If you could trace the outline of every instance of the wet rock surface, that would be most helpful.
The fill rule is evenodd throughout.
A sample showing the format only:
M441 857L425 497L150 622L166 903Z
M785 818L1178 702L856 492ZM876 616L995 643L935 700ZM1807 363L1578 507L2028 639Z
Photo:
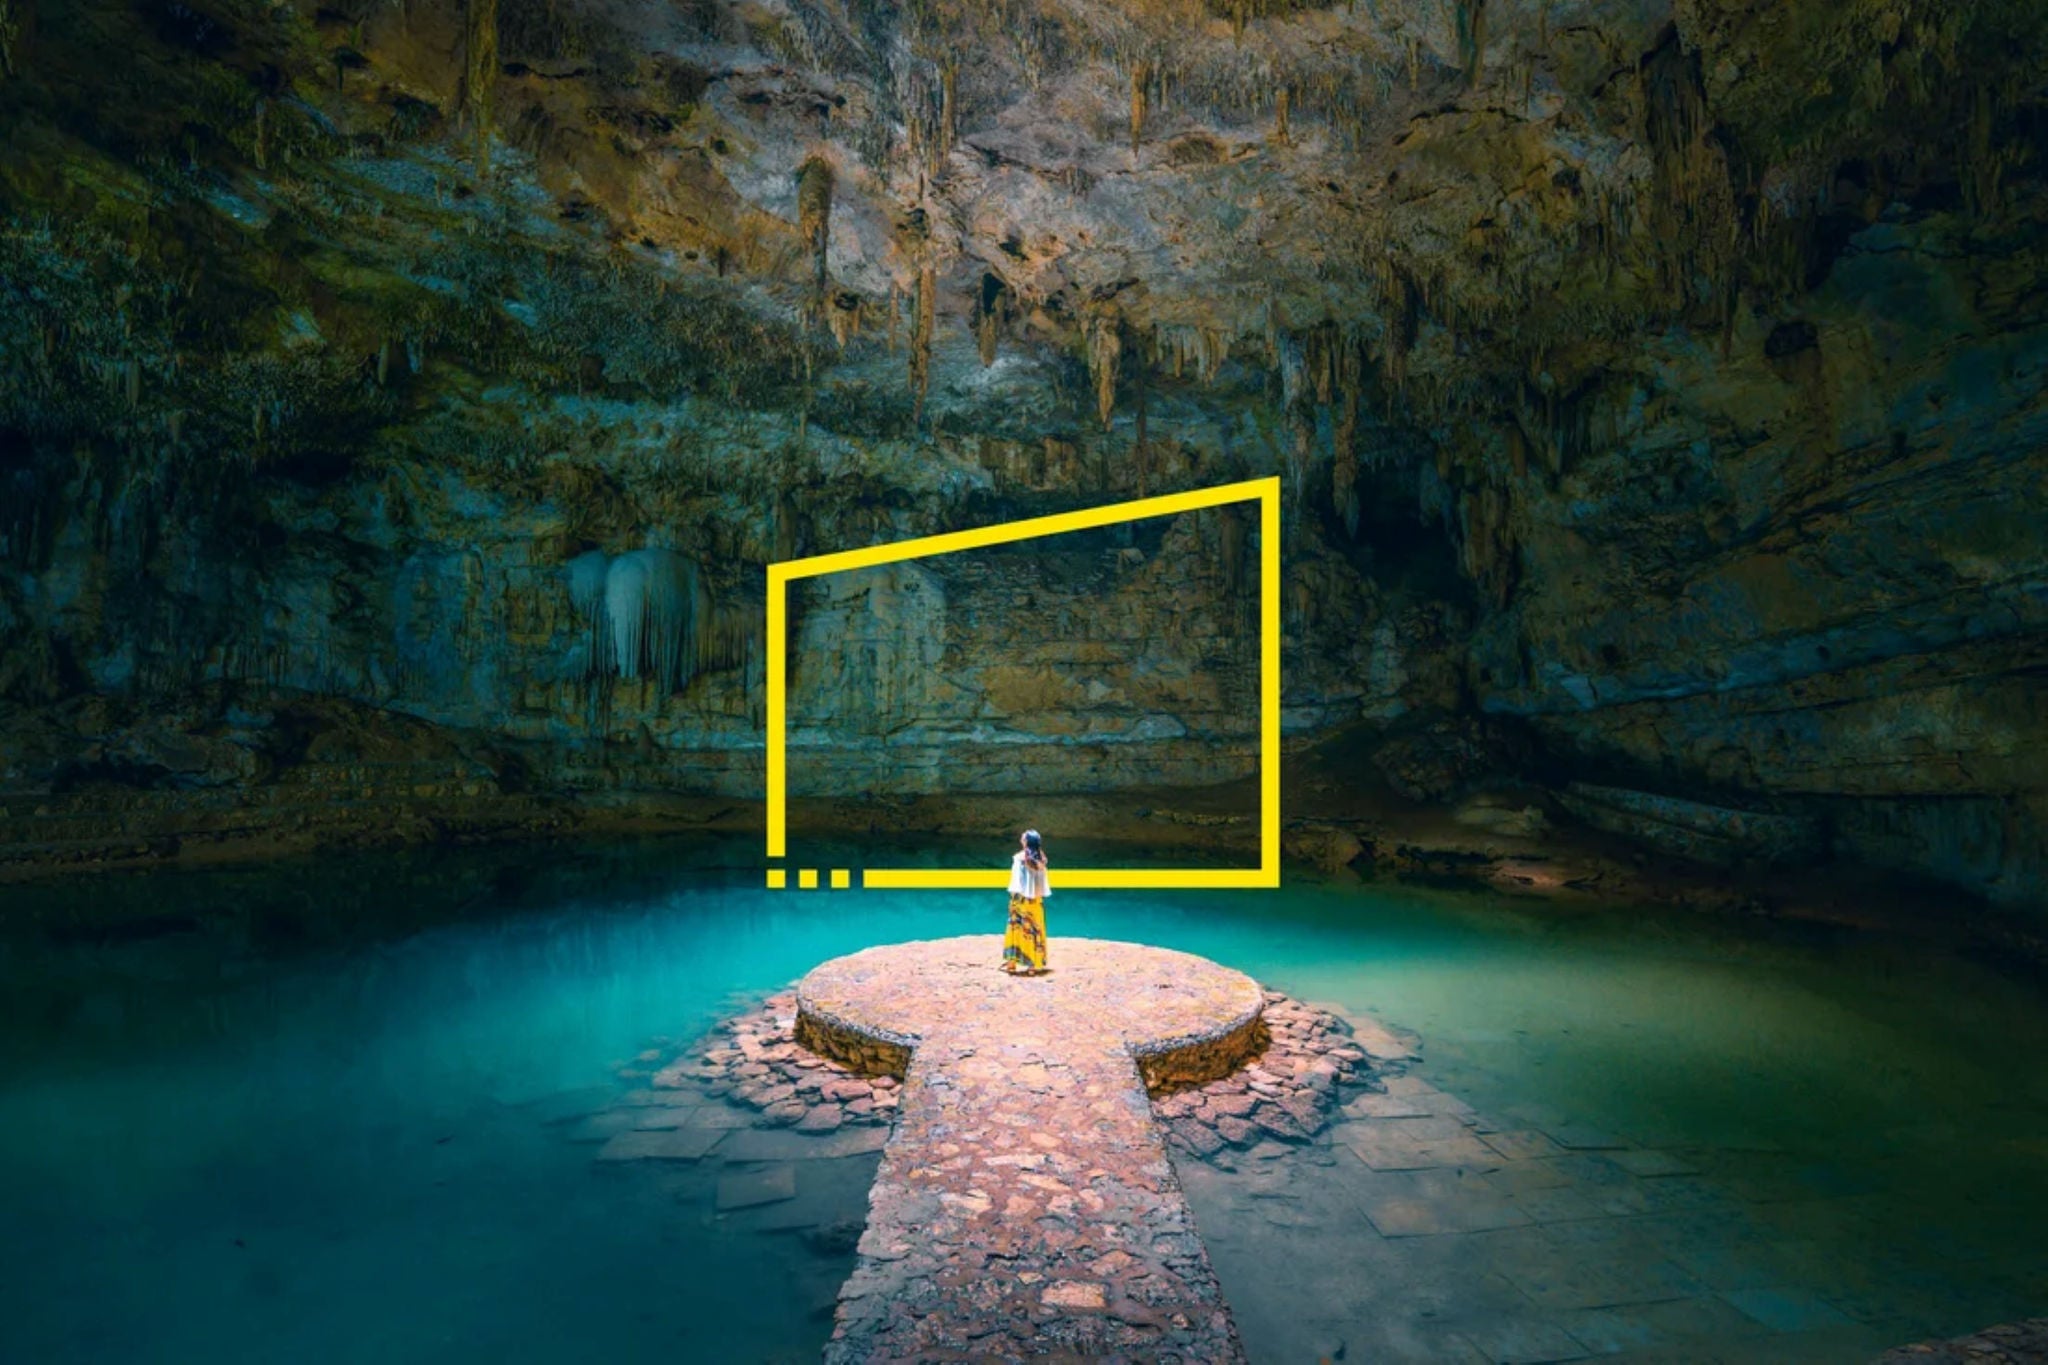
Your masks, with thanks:
M1383 1087L1387 1078L1401 1074L1414 1051L1400 1035L1374 1023L1358 1028L1338 1013L1298 1002L1278 992L1266 991L1262 1023L1266 1043L1246 1069L1197 1084L1170 1087L1155 1095L1153 1111L1166 1125L1168 1143L1178 1156L1199 1158L1227 1171L1285 1155L1289 1147L1311 1141L1341 1117L1346 1103Z

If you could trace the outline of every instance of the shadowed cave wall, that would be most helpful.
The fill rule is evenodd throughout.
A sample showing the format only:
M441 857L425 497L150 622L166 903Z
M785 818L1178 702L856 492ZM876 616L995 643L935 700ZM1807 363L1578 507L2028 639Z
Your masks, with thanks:
M1293 750L1346 734L1359 781L1434 800L1521 781L1588 823L1700 860L1889 866L2013 906L2048 901L2048 530L2042 25L2029 3L1462 0L1428 3L629 4L566 0L0 2L0 785L10 867L171 853L263 830L384 838L498 833L759 790L762 567L771 560L1274 472L1284 479L1285 726ZM1248 522L1211 514L823 584L796 605L793 775L802 791L1134 791L1243 777L1255 663L1241 628L1258 558ZM669 668L636 651L627 672L570 568L653 549L688 567Z

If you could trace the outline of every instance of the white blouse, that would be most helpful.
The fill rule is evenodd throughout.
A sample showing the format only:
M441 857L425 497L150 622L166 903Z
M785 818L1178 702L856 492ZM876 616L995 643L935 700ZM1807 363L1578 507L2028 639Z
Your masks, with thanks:
M1009 888L1010 892L1031 899L1042 899L1050 895L1046 869L1043 865L1034 866L1027 863L1024 851L1020 850L1013 856L1013 867Z

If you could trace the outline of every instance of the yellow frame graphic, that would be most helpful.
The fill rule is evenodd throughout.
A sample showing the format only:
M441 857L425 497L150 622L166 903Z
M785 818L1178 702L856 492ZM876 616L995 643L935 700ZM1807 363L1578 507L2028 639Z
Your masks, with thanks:
M786 857L786 742L787 592L790 583L806 578L1245 501L1257 501L1260 509L1260 864L1254 869L1062 869L1059 882L1067 888L1270 888L1279 886L1280 578L1280 478L1268 477L830 554L772 563L767 566L766 842L768 859ZM943 889L1007 887L1009 868L860 870L862 887ZM769 868L766 885L776 889L787 885L786 869ZM816 887L816 870L804 870L799 885ZM832 886L847 886L844 870L833 870Z

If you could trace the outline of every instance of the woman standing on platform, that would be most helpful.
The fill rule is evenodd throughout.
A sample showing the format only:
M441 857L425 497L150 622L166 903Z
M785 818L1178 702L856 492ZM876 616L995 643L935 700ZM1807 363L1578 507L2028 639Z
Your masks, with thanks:
M1011 974L1037 975L1047 970L1047 946L1043 902L1050 893L1046 870L1047 864L1040 835L1036 830L1026 830L1021 837L1021 848L1014 856L1009 890L1009 920L1004 942L1002 969Z

